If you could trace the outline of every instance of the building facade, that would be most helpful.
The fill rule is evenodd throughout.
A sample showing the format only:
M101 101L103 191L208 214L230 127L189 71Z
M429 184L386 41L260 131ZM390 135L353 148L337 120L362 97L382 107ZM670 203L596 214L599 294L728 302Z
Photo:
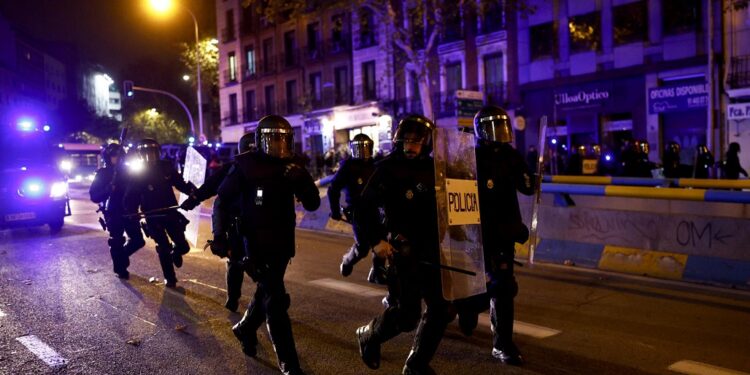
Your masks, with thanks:
M739 154L741 165L748 169L750 165L750 7L742 9L736 9L730 6L724 13L725 46L724 59L728 64L725 85L726 101L722 102L722 109L726 108L726 143L738 142L742 150Z

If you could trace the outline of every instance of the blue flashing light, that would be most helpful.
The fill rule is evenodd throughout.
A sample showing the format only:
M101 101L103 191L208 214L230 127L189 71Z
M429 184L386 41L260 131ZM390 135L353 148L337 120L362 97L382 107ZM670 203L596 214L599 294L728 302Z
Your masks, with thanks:
M27 169L27 167L26 166L22 166L21 169L22 171L26 171Z
M213 147L213 144L212 143L208 143L208 147Z
M18 130L26 132L35 130L35 127L33 121L26 119L22 120L19 120L17 124Z
M41 198L44 194L44 185L42 181L38 179L29 179L24 181L19 192L23 196L30 198Z
M606 154L605 156L605 160L607 161L611 161L612 157L610 154Z
M191 136L191 137L188 138L189 143L193 143L195 142L195 138Z
M557 144L557 139L555 138L554 137L551 141L552 144L555 145Z
M45 132L49 132L51 128L49 125L45 125L44 124L43 129Z

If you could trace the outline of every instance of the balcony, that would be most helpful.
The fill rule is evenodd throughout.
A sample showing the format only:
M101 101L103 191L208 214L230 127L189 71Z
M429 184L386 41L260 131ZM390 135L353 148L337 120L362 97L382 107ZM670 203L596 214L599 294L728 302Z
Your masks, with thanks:
M248 66L250 65L244 64L241 71L242 73L242 80L245 81L252 80L256 78L257 78L258 74L256 65Z
M236 36L235 28L233 27L226 27L222 29L221 34L221 39L223 43L227 43L235 40Z
M750 88L750 55L746 55L744 56L732 57L731 62L730 71L727 82L730 88L733 89Z
M257 70L257 74L262 76L274 74L277 72L277 66L278 56L271 55L266 57L265 59L260 59L256 66Z
M300 51L298 50L294 50L292 51L287 51L283 53L278 56L279 61L279 65L286 69L295 68L301 66Z
M354 88L354 97L356 101L360 101L364 102L371 101L375 101L379 100L377 93L377 86L373 87L368 87L365 85L356 85Z
M231 111L227 112L224 112L222 117L222 121L221 121L223 126L228 126L235 125L239 124L238 117L238 113L235 111Z
M376 33L372 32L368 33L361 33L355 37L354 43L355 47L355 50L366 48L378 45L378 38Z
M431 94L432 100L433 111L437 118L453 117L457 115L457 105L455 96L455 92L439 92ZM490 104L504 106L506 99L506 83L485 85L481 90L477 87L466 88L462 90L476 91L482 91L485 96L485 104ZM420 98L411 97L394 100L395 113L408 113L423 114L422 105ZM432 114L427 114L427 116L432 116Z
M230 69L226 69L223 71L223 75L225 86L228 86L234 84L238 82L238 72L235 71L233 77Z
M258 114L258 108L248 108L250 109L245 109L243 113L243 122L247 123L259 120L261 118Z

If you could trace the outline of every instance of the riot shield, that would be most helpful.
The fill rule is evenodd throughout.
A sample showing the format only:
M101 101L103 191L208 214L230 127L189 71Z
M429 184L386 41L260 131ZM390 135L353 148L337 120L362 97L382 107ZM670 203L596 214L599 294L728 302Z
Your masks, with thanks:
M183 175L186 181L193 183L196 187L200 187L204 183L206 174L207 162L205 158L196 150L190 146L187 150ZM185 233L186 238L194 247L198 247L198 241L199 225L201 214L200 205L196 209L182 213L189 221ZM188 198L188 194L180 193L179 202L180 204Z
M474 134L454 129L441 129L436 130L434 141L434 155L440 243L440 260L443 296L448 301L465 298L486 292L486 285L479 208Z
M536 173L534 186L535 190L534 200L532 202L531 224L529 240L528 239L529 246L528 259L529 265L534 265L534 256L537 245L540 242L537 235L538 231L538 214L541 203L542 178L544 171L544 158L546 150L547 115L545 115L540 118L539 145L537 165L535 167Z

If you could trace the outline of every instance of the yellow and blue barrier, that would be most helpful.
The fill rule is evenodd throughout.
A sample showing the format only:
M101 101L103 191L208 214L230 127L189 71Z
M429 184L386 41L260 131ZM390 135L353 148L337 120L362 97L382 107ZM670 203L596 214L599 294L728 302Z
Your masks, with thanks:
M733 180L681 178L677 179L661 178L628 177L606 176L582 176L560 175L543 175L543 182L548 183L595 185L614 185L633 186L670 187L693 188L716 189L750 189L750 179L737 180Z
M590 185L555 183L542 183L542 193L584 195L620 197L681 200L712 202L722 202L746 204L750 203L750 192L719 190L691 189L635 186L605 185Z

